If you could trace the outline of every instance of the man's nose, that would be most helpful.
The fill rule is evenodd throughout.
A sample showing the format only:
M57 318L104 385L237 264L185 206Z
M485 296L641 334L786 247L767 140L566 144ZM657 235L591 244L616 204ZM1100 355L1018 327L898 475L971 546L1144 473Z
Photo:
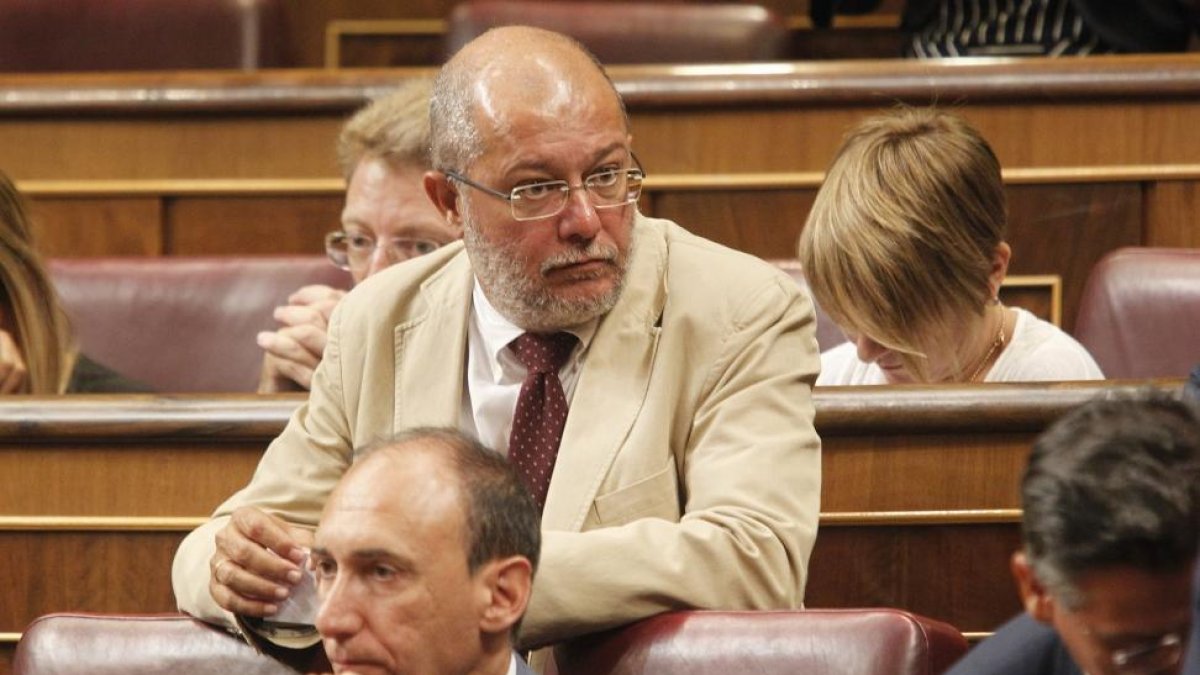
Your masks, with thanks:
M394 251L390 242L384 241L380 241L372 252L368 261L368 266L366 272L366 277L369 277L389 267L394 264L403 260Z
M597 210L593 204L586 188L580 187L570 190L563 211L560 215L559 228L560 237L564 239L578 239L589 241L595 238L602 228L602 224Z
M315 622L317 629L322 636L343 639L357 633L362 627L361 614L351 593L341 579L335 579L327 592L323 593Z

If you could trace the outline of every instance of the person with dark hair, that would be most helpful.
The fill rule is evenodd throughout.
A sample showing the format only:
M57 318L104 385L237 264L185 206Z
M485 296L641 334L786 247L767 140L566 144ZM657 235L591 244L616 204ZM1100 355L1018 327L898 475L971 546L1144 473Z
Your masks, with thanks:
M512 675L532 673L512 649L515 632L528 603L540 548L539 516L534 501L503 457L454 429L415 429L361 451L328 500L318 527L310 560L320 605L315 621L334 671L396 675L467 673L475 675Z
M1179 52L1187 50L1190 38L1200 24L1200 13L1195 0L1006 0L907 0L901 15L901 27L906 37L903 50L905 56L923 58L971 56L1054 56L1114 53ZM810 15L817 26L829 26L835 13L858 14L873 11L879 7L881 0L811 0Z
M1178 674L1192 621L1191 592L1200 534L1200 411L1193 404L1157 394L1141 399L1119 398L1089 402L1058 421L1037 440L1021 483L1023 549L1013 555L1012 568L1026 611L973 650L949 672L955 675Z

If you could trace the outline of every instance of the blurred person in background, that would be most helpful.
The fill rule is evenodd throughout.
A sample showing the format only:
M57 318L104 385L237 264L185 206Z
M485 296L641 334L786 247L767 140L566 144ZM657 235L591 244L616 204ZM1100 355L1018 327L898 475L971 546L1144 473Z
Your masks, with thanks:
M922 58L973 56L1057 56L1115 53L1186 52L1193 33L1200 24L1200 12L1193 0L909 0L904 4L900 26L905 35L903 50L904 56ZM816 26L831 26L834 14L862 14L877 10L882 0L811 0L810 14Z
M104 366L79 353L69 322L33 242L27 208L21 196L8 176L0 171L0 394L28 394L43 395L94 392L132 392L147 391L145 386L126 379Z

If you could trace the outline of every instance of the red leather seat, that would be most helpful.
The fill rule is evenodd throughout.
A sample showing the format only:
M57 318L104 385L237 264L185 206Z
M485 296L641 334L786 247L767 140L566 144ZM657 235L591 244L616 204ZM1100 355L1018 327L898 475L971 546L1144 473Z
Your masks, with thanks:
M965 653L967 646L961 634L951 626L897 610L883 609L752 612L675 612L656 616L621 629L577 640L555 651L558 672L571 675L722 675L741 672L768 675L819 673L823 675L937 675ZM189 617L180 615L116 615L52 614L31 622L17 647L13 675L135 675L165 673L181 675L280 675L296 671L257 652L239 640ZM321 667L319 661L291 664L305 670Z
M966 641L954 627L896 609L852 609L751 612L689 611L663 614L617 630L572 642L555 650L556 669L564 675L724 675L749 672L758 675L793 675L799 673L819 673L823 675L938 675L967 651Z
M1092 354L1108 378L1185 377L1194 366L1200 363L1200 249L1156 248L1123 248L1108 254L1093 269L1085 286L1075 327L1075 336Z
M271 312L301 286L318 283L347 289L351 282L348 273L334 267L324 256L293 256L289 257L192 257L63 259L50 260L49 269L83 353L127 377L142 382L158 392L254 392L257 386L263 353L254 341L257 332L277 327Z
M0 0L0 71L19 72L151 70L220 68L225 69L250 69L281 65L281 0Z
M165 673L176 675L295 675L296 670L257 651L238 638L185 615L97 615L64 613L48 615L37 619L28 626L17 647L13 667L13 675L145 675ZM307 670L320 664L296 663L297 667Z
M446 43L447 56L452 54L468 42L493 27L516 24L531 25L570 35L586 46L603 64L730 62L784 60L787 54L788 34L785 22L767 8L747 3L716 3L626 2L543 0L468 0L457 5L449 16Z

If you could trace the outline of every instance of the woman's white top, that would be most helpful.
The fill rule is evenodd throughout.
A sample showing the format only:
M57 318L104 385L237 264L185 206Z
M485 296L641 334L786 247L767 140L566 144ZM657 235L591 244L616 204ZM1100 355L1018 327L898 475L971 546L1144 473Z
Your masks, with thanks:
M1103 373L1087 350L1072 337L1057 327L1020 308L1013 308L1017 315L1013 336L984 378L984 382L1017 382L1095 380L1104 379ZM883 369L872 363L867 363L858 359L856 345L848 341L821 354L822 370L816 382L818 386L887 384Z

